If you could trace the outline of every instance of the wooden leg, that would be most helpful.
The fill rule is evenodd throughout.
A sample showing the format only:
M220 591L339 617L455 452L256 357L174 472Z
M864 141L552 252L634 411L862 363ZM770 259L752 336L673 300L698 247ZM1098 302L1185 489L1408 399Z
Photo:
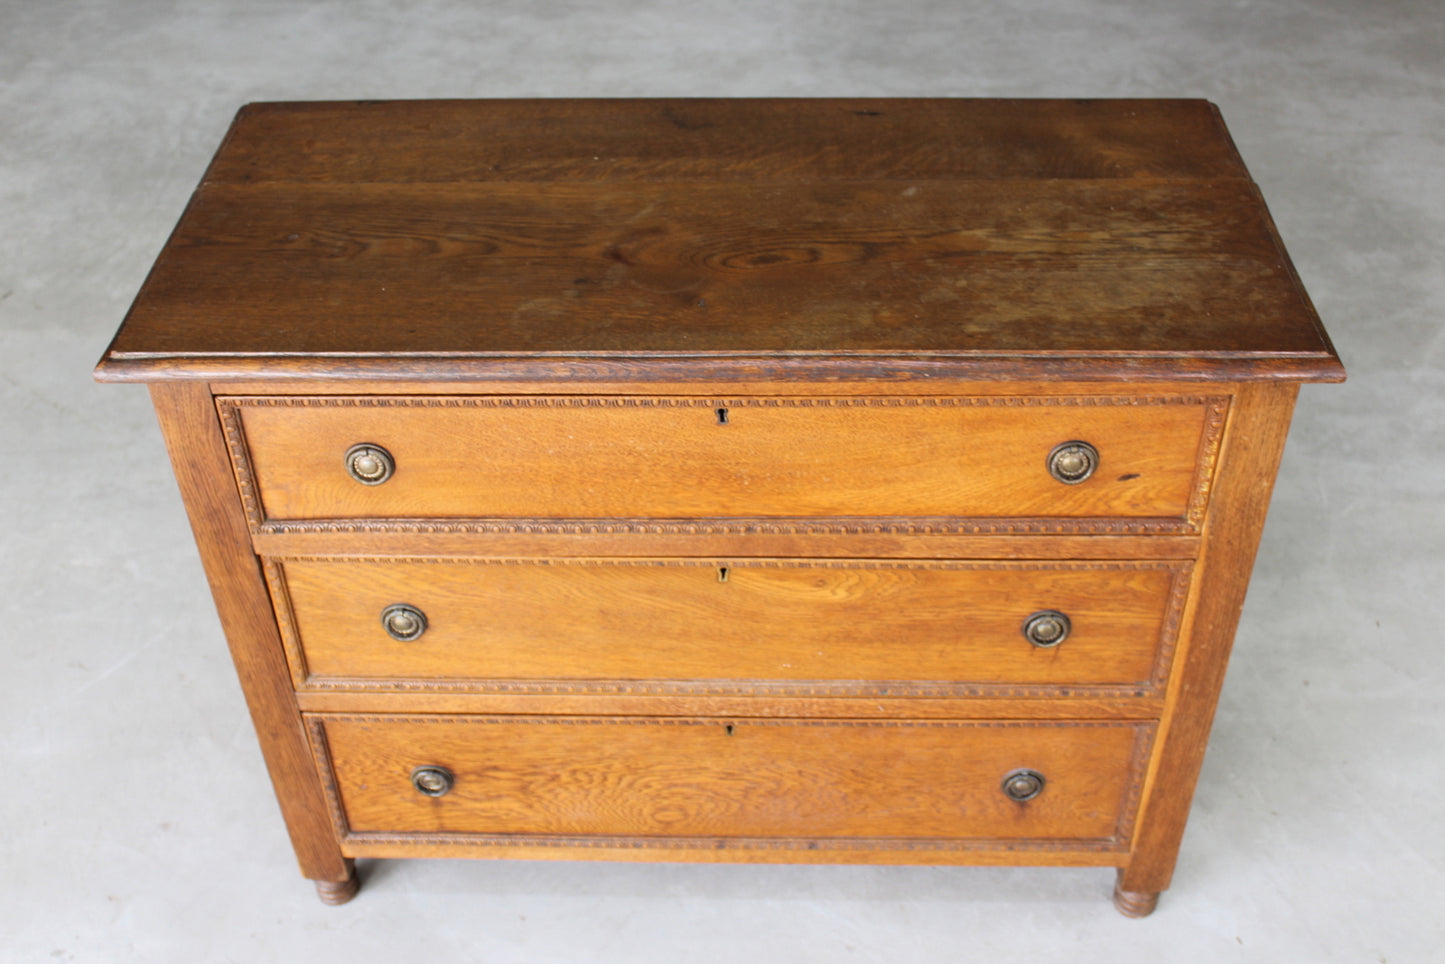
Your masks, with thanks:
M1159 892L1146 892L1130 891L1122 889L1122 874L1121 879L1116 885L1113 896L1114 905L1121 914L1133 918L1140 918L1148 916L1156 909L1159 897Z
M1121 870L1113 899L1117 908L1128 916L1141 917L1153 912L1159 893L1169 887L1222 685L1298 388L1292 384L1250 383L1240 387L1232 403L1226 437L1215 472L1206 542L1194 571L1194 616L1182 639L1166 708L1167 722L1159 734L1127 865Z
M261 566L252 548L246 516L209 386L202 382L153 383L150 390L202 559L265 759L303 876L317 881L324 901L339 904L354 894L357 886L351 861L344 858L294 693L292 681Z
M340 905L348 902L358 893L360 881L355 869L354 862L347 860L347 867L349 874L343 881L318 880L314 881L319 899L324 903L330 905Z

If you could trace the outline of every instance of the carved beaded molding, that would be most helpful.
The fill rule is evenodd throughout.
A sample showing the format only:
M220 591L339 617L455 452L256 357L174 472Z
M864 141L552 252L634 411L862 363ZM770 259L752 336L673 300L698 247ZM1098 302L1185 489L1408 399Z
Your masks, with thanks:
M1084 534L1145 535L1185 535L1197 532L1197 521L1173 519L981 519L959 520L937 518L869 519L840 518L802 519L715 519L688 521L475 519L463 521L439 521L414 519L253 522L253 531L269 535L318 534L456 534L479 535L603 535L626 534L665 535L1053 535Z
M1197 534L1204 513L1229 403L1228 396L1190 395L1115 396L1111 395L924 397L920 396L796 397L781 396L732 398L600 396L443 396L368 397L336 396L218 396L216 401L248 524L253 532L277 535L355 533L581 535L614 534L689 535L969 535L973 534L1042 535L1071 534L1165 535ZM245 407L328 408L618 408L654 408L979 407L1093 407L1202 405L1205 415L1197 456L1193 487L1184 518L853 518L755 518L687 520L585 519L352 519L279 521L264 519L239 413Z
M582 849L668 850L881 851L967 851L1126 852L1142 794L1142 770L1148 760L1157 728L1153 721L1105 720L1030 721L753 719L677 717L465 716L326 713L306 715L309 742L338 838L346 842L384 846L528 847ZM790 838L584 835L351 832L331 758L325 723L332 721L389 724L626 726L707 726L734 725L787 727L930 728L958 729L1003 728L1132 728L1135 732L1124 793L1113 838L1029 839L963 838Z
M1035 571L1079 570L1115 570L1120 571L1188 569L1193 563L1186 559L1142 560L940 560L825 558L768 558L619 557L443 556L404 554L373 555L287 554L273 557L277 562L396 563L477 566L546 566L550 567L603 566L688 568L726 567L772 569L842 569L967 570L990 571L1013 569Z
M1088 395L872 396L752 396L735 398L690 396L558 396L527 395L507 396L476 396L220 396L217 401L225 407L342 408L366 407L497 408L664 408L685 407L712 408L717 406L774 408L841 407L1101 407L1112 406L1201 405L1228 401L1226 396L1188 395Z
M263 573L272 601L288 666L291 672L293 686L300 689L306 686L309 670L306 661L304 648L301 644L289 591L281 566L273 559L263 559Z
M1088 852L1125 853L1128 849L1126 838L1008 839L980 838L958 839L920 838L768 838L746 837L662 837L503 835L462 834L446 835L422 834L396 834L345 831L340 838L348 843L381 847L414 846L541 848L596 850L750 851L805 851L852 852L904 851L923 852Z
M1008 561L800 559L679 559L546 557L435 557L423 556L343 557L299 555L264 559L264 568L294 685L302 691L577 696L825 696L935 698L1038 698L1069 697L1134 699L1162 696L1177 643L1179 627L1193 569L1189 560L1123 561ZM731 681L695 680L437 679L321 677L311 676L294 618L284 572L286 562L495 566L707 568L764 569L1016 571L1170 571L1173 575L1149 678L1130 685L1082 685L1056 686L904 680L875 683L819 681Z

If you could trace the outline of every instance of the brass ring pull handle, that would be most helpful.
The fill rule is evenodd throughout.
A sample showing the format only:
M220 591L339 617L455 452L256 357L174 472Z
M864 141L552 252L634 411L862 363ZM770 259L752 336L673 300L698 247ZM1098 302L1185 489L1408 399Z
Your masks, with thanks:
M1018 802L1024 802L1032 799L1041 793L1045 785L1045 778L1039 772L1029 769L1020 769L1011 772L1005 776L1002 785L1003 792L1012 800Z
M401 641L410 641L419 638L427 629L427 618L421 610L406 604L394 604L385 608L381 615L381 623L386 632L394 639Z
M1053 448L1047 459L1048 470L1052 477L1058 481L1070 485L1082 483L1093 474L1099 463L1099 454L1097 449L1087 442L1075 440L1062 443Z
M356 481L365 485L380 485L391 477L395 469L395 463L392 456L386 449L371 443L360 443L348 449L345 456L345 464L349 475Z
M1051 648L1057 646L1067 638L1071 629L1071 621L1064 613L1053 610L1044 610L1031 614L1022 627L1023 636L1033 645L1042 648Z
M453 774L446 767L436 766L422 766L413 770L411 774L411 781L415 789L420 793L426 796L436 798L446 794L452 789L454 782Z

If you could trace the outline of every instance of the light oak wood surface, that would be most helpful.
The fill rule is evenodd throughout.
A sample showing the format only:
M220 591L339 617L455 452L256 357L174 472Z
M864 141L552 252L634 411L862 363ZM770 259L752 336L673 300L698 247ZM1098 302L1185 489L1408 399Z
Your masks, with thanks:
M1177 564L882 563L798 561L598 560L561 565L545 560L371 561L285 560L280 566L306 676L429 679L924 681L955 683L1011 683L1057 688L1109 684L1152 691L1163 685L1188 571ZM1072 623L1068 636L1056 646L1041 649L1023 635L1027 618L1045 609L1063 612ZM422 611L428 627L418 640L395 640L383 629L381 613L399 602Z
M237 414L249 465L266 519L509 517L532 518L630 518L896 516L955 517L1185 517L1195 503L1205 429L1217 402L1200 397L1063 397L956 399L857 399L813 396L698 399L669 397L264 399L225 401L222 412ZM1086 440L1101 452L1096 475L1078 485L1062 486L1049 475L1046 462L1055 445ZM379 445L395 457L396 475L379 486L358 485L345 471L344 453L361 442Z
M349 833L413 833L420 837L463 835L702 837L721 838L881 838L905 842L919 838L1043 839L1114 845L1128 832L1130 771L1151 727L1135 723L998 723L596 718L567 719L323 717L319 721ZM420 766L443 766L456 778L452 790L436 799L416 792L409 776ZM1031 800L1016 802L1002 792L1004 778L1023 767L1043 774L1044 789Z

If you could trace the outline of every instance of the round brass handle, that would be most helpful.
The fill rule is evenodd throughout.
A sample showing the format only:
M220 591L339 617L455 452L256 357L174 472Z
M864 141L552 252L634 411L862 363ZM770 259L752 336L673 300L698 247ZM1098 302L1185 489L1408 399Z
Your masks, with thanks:
M1045 785L1045 779L1041 773L1031 769L1018 769L1006 775L1002 783L1002 789L1006 796L1017 802L1024 802L1032 799L1041 793Z
M1064 613L1053 610L1044 610L1031 614L1022 627L1023 636L1033 645L1042 648L1052 648L1063 642L1067 637L1071 629L1071 621Z
M345 465L350 476L357 482L367 485L380 485L391 477L395 469L395 463L391 454L380 446L370 443L362 443L353 446L347 450L345 457Z
M425 614L420 610L408 604L394 604L385 608L381 615L381 623L386 632L393 638L400 641L409 641L417 639L426 631L428 623Z
M454 782L454 776L447 768L439 766L422 766L413 770L411 774L411 781L415 789L420 793L429 797L440 797L448 793L452 789Z
M1048 470L1052 477L1058 481L1070 485L1082 483L1093 474L1099 463L1099 454L1097 449L1087 442L1075 440L1056 445L1051 451L1047 460Z

